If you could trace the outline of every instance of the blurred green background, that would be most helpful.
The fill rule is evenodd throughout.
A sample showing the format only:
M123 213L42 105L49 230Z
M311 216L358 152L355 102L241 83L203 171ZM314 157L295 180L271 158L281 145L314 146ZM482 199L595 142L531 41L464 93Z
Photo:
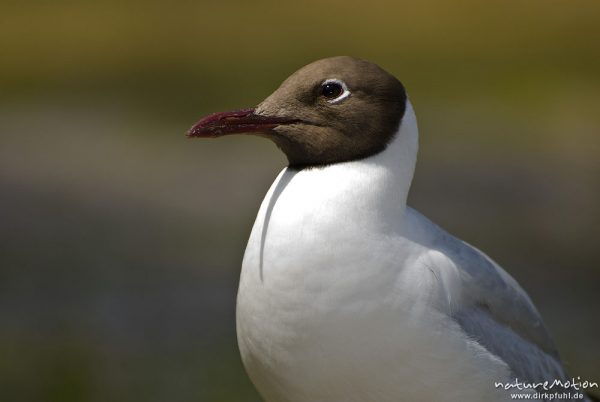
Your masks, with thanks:
M600 2L580 0L367 2L341 1L270 2L180 1L57 1L2 2L0 13L0 401L259 401L239 361L234 328L235 294L244 245L262 197L285 160L272 144L258 138L230 137L215 141L188 141L183 133L195 120L212 111L255 105L296 69L320 57L350 55L373 60L404 81L420 121L421 151L410 203L451 232L486 251L520 281L536 302L555 338L570 373L599 382L600 171Z

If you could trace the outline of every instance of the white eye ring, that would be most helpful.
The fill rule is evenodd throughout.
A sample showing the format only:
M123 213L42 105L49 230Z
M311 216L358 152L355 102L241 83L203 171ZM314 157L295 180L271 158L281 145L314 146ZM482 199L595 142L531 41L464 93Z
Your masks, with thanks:
M350 96L351 94L346 84L342 81L338 79L327 79L320 85L323 86L328 84L332 84L332 83L340 85L342 87L343 91L339 96L333 99L328 99L327 102L333 104L338 103Z

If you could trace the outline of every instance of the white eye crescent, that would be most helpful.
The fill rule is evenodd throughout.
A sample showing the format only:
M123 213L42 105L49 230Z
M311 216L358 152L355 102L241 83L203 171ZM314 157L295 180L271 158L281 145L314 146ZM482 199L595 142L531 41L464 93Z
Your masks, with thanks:
M338 103L350 96L351 94L346 84L342 81L338 79L326 79L321 85L321 95L325 98L327 102L333 104Z

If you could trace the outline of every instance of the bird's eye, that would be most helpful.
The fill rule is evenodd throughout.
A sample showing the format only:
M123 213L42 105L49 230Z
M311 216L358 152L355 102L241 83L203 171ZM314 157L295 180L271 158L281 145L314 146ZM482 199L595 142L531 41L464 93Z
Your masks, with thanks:
M336 79L329 79L321 84L321 95L330 103L336 103L349 96L350 92L344 82Z
M334 99L336 98L343 93L343 89L341 85L337 83L327 83L322 86L322 94L325 98L330 99Z

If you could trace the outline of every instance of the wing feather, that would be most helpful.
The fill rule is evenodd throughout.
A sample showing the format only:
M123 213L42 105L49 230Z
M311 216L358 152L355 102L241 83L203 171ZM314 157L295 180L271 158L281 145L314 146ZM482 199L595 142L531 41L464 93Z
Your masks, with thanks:
M516 281L497 264L482 252L470 245L445 233L436 248L448 257L457 268L460 276L460 297L463 302L451 312L452 316L467 335L507 363L515 377L530 381L552 380L565 378L565 373L556 348L537 310L529 297Z

